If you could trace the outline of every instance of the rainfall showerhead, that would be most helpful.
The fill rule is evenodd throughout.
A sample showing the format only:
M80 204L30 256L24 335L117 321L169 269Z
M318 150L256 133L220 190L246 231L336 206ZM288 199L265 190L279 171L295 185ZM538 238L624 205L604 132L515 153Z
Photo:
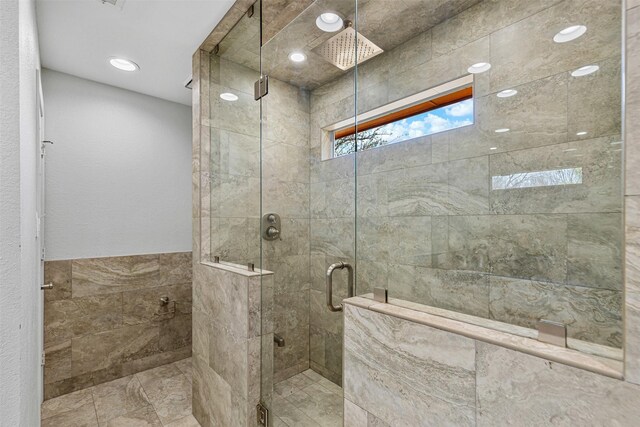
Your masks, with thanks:
M356 50L357 52L357 63L359 64L383 52L382 49L353 29L350 22L346 21L346 28L336 35L314 49L312 51L321 56L329 62L342 70L347 70L355 66Z

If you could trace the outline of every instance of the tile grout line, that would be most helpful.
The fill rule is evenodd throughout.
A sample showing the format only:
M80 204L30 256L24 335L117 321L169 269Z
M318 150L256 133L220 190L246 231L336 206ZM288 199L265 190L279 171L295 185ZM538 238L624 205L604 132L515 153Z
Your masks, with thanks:
M94 390L93 390L95 386L92 386L89 390L90 392L93 406L96 423L97 426L100 427L100 424L97 412L96 400L94 396Z
M296 375L303 375L308 379L312 381L312 383L304 387L299 387L295 385L292 387L297 391L287 396L281 396L281 397L299 411L308 418L313 421L315 421L311 414L308 413L301 408L288 398L290 396L297 393L303 393L310 397L311 401L315 403L319 403L314 397L314 396L306 392L305 389L313 385L317 385L328 392L329 394L343 400L344 397L332 391L320 384L321 379L315 380L310 376L305 374L306 370ZM308 369L309 370L315 373L315 371Z
M142 389L144 393L148 403L153 409L155 415L160 422L161 426L165 426L164 422L162 420L159 416L157 412L157 410L155 406L149 397L148 393L144 387L142 382L138 376L139 372L133 375L139 383L141 388ZM165 366L170 364L165 364L167 365L162 365L160 366ZM138 408L134 410L138 410L142 408ZM156 368L152 368L150 369L154 369ZM177 370L181 372L179 369Z
M142 382L138 376L139 372L134 374L146 396L149 404L153 409L156 416L160 422L162 426L165 426L181 419L185 417L178 418L170 421L166 425L159 415L155 404L151 400L148 393L144 387ZM177 361L161 365L162 366L167 366L172 365L176 368L179 373L178 375L175 375L171 378L178 377L183 377L189 382L189 378L184 371L182 371L176 363ZM156 369L159 367L154 368L150 368L149 370ZM186 358L181 360L188 359ZM137 410L141 408L135 409Z

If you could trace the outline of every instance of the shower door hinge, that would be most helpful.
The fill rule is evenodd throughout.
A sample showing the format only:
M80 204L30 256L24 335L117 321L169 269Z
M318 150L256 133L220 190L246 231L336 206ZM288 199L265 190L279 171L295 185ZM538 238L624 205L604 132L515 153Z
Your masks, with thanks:
M46 356L44 350L41 354L41 366L45 366L45 358Z
M261 403L260 402L257 406L257 419L258 425L267 426L269 425L269 412L267 408Z
M268 94L268 77L269 76L265 75L255 82L254 87L254 96L255 100L259 100L260 99Z

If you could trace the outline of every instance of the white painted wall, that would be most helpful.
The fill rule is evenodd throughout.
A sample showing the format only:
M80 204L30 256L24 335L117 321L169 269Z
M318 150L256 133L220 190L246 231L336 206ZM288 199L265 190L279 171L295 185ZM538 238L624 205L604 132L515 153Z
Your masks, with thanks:
M55 144L47 148L45 240L48 260L187 251L191 251L191 109L183 105L44 69L43 84L46 113L45 136Z
M0 373L0 426L38 427L41 384L40 353L40 330L43 321L42 317L38 279L39 260L36 242L36 162L39 143L36 131L36 71L40 66L34 0L1 0L0 5L0 58L2 65L0 76Z

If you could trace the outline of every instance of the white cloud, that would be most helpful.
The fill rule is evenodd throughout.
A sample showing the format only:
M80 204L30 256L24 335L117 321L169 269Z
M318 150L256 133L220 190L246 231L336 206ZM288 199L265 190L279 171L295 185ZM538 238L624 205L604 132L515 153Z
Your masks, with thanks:
M424 119L425 125L428 126L429 133L434 133L443 131L451 128L453 123L449 120L431 113L428 113Z
M455 117L460 117L467 116L473 113L473 99L469 99L464 101L457 103L445 108L445 111L447 115Z
M383 125L381 138L386 142L390 143L394 142L398 140L407 139L408 131L408 124L406 120L401 120L403 121L391 123L384 126Z
M473 102L469 100L438 111L447 115L445 117L429 112L422 114L419 119L415 118L404 119L400 121L387 124L381 127L380 138L387 143L392 143L419 137L460 127L472 124L473 120L472 114L473 110ZM453 117L461 117L457 120Z

